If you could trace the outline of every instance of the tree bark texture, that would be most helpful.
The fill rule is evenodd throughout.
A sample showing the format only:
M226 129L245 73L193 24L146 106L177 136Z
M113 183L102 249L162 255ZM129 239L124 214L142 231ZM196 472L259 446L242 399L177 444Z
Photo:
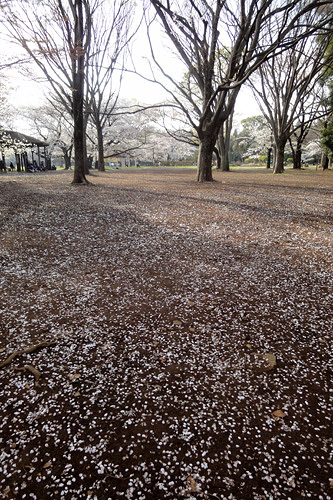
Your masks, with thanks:
M66 170L69 170L71 166L71 160L70 156L69 156L66 151L66 153L64 153L64 157L65 167Z
M302 158L302 152L301 148L297 147L296 149L292 151L293 155L293 169L301 169L302 163L301 156Z
M302 163L301 159L302 157L302 146L304 133L301 129L300 134L297 138L296 145L294 145L291 139L291 137L288 138L289 142L292 153L293 161L293 169L301 169Z
M197 182L213 182L212 167L213 153L216 141L216 137L211 135L208 131L202 138L200 142L199 149L199 153L197 171Z
M221 170L225 172L226 172L230 171L229 156L229 147L225 138L222 131L220 131L218 139L218 143L221 161Z
M74 172L74 176L73 183L82 183L86 182L85 173L84 144L84 138L83 115L83 93L81 93L77 87L77 92L74 92L73 99L74 130L75 167Z
M325 152L322 152L321 161L321 166L323 170L324 170L328 169L329 163L329 159Z
M276 157L273 174L283 173L284 171L284 154L286 141L282 141L284 142L279 142L276 146Z
M73 90L73 109L75 162L74 177L72 183L75 184L87 183L85 175L85 137L84 114L84 74L85 56L83 46L84 29L83 24L83 5L82 0L75 0L75 27L74 34L75 46L72 55L72 68Z
M266 168L269 169L270 169L271 165L272 152L272 148L271 147L267 149L267 157Z
M101 127L96 127L97 132L98 152L98 171L103 172L105 171L104 154L104 153L103 132Z
M230 140L232 125L233 121L234 107L232 107L232 110L229 115L226 119L222 124L219 131L218 138L218 146L220 154L221 160L221 170L225 172L229 172L230 170L229 154ZM235 95L235 100L238 93L238 91Z
M216 156L217 165L216 168L217 170L221 170L221 159L218 148L216 146L214 149L214 152Z

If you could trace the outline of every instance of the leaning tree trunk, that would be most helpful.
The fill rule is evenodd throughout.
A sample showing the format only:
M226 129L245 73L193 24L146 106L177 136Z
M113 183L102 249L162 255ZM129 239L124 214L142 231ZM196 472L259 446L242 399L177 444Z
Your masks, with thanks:
M210 133L211 132L206 132L204 136L201 138L199 148L199 153L197 171L197 182L213 182L212 171L212 166L213 154L216 141L216 136Z

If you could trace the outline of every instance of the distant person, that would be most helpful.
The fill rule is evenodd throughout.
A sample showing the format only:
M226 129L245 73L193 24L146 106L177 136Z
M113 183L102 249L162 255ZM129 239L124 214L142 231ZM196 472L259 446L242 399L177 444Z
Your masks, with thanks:
M35 171L40 171L40 167L35 159L34 161L33 159L33 167Z
M30 172L35 172L35 170L32 163L30 162L28 162L27 165L27 171Z

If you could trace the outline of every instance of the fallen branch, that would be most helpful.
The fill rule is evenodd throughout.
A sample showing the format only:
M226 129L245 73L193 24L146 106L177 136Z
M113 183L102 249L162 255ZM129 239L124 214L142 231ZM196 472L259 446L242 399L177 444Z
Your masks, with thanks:
M21 355L31 353L41 348L51 346L49 345L53 345L57 342L52 341L50 342L45 341L38 344L29 347L25 349L16 351L7 357L4 361L0 363L0 368L2 368L6 366L12 362L12 360Z
M35 385L38 386L39 386L39 380L41 376L41 375L40 371L35 368L34 366L30 365L26 365L22 367L15 367L14 369L18 371L21 371L26 372L27 370L34 375L35 379Z

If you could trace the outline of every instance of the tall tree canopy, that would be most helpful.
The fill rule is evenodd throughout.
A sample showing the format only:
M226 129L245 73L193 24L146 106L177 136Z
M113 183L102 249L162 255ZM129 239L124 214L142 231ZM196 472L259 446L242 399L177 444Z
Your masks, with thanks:
M333 18L333 13L330 7L331 0L315 1L294 0L290 2L277 0L217 0L149 0L151 5L171 43L199 90L201 102L199 120L194 120L191 110L194 104L191 92L173 79L171 75L166 75L174 84L187 101L187 107L178 99L179 104L197 133L200 142L197 181L212 181L212 156L220 128L232 112L240 87L261 64L278 52L293 46L301 39L313 33L324 32ZM223 72L217 73L217 54L224 56ZM316 14L315 22L310 25L306 23L306 14L312 11ZM155 61L163 73L163 63L154 52L152 45L153 56ZM290 34L296 25L302 27L296 39Z
M322 144L324 148L325 152L322 158L322 164L323 168L328 168L328 158L333 158L333 37L332 35L329 45L327 49L327 58L328 62L326 70L323 76L323 82L326 84L328 93L325 103L328 113L327 119L324 123L324 126L322 132Z
M86 162L85 151L84 100L84 86L87 63L90 48L92 29L92 18L100 0L50 0L43 2L36 0L14 0L5 5L1 12L3 24L11 40L23 48L35 64L36 76L47 81L57 98L72 115L74 128L75 169L73 183L80 183L86 182L85 173L85 166Z
M30 76L47 81L53 92L50 102L55 102L58 109L60 103L72 115L75 157L74 183L86 183L86 128L88 116L91 117L99 136L101 162L103 166L103 129L113 105L116 101L120 78L116 77L118 85L112 85L115 72L123 70L124 64L121 58L135 29L130 26L134 3L128 0L50 0L43 2L39 0L15 0L4 4L1 13L1 19L10 39L20 46L29 56L30 67L33 60L36 71Z
M87 82L87 107L89 115L96 128L98 147L98 169L104 172L104 138L105 130L112 116L118 100L126 57L129 51L129 44L136 32L138 27L133 21L133 3L126 0L113 0L101 4L94 17L93 22L91 49L88 61Z
M285 50L262 64L257 71L258 78L252 80L252 87L255 95L258 99L258 103L273 132L275 150L274 173L282 173L284 166L284 158L285 146L294 133L303 129L303 133L298 137L302 138L307 131L307 126L320 116L321 99L316 88L327 65L327 57L325 57L329 40L328 36L320 40L313 35L302 39L293 47ZM308 13L305 19L308 25L315 22L315 13ZM296 27L290 32L295 38L299 38L299 34L303 31L303 27Z

